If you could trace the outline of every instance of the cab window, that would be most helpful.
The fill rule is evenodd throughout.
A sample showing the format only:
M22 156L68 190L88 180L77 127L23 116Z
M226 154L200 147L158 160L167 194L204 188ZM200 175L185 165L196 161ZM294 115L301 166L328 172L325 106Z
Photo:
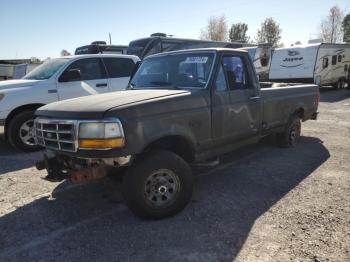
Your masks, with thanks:
M235 56L224 56L222 62L223 69L227 80L229 89L232 90L236 90L245 89L247 88L246 77L246 73L245 69L244 64L241 57Z
M122 58L103 58L104 63L106 67L108 73L108 77L113 78L130 77L135 67L135 66L134 62L130 59Z
M218 91L224 91L228 90L224 70L222 65L220 65L216 80L215 84L217 92Z
M99 58L88 58L84 59L81 59L74 62L69 66L68 67L62 75L71 70L79 70L81 75L80 81L93 80L98 79L102 79L106 78L106 73ZM66 82L73 81L78 81L75 79L66 79Z

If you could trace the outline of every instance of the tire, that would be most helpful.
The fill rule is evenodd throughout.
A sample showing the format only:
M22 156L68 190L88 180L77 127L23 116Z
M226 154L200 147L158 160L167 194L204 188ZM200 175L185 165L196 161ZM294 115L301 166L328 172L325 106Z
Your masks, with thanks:
M339 79L334 86L336 90L337 89L343 89L345 85L345 83L343 79Z
M26 152L32 152L37 151L41 149L41 147L37 146L32 135L32 131L34 116L34 111L23 111L14 116L10 122L7 131L7 136L10 143L17 151Z
M284 132L277 134L277 141L279 146L285 148L294 147L298 141L300 137L301 131L301 121L299 117L295 115L293 115L289 121L284 131Z
M193 178L191 170L188 164L179 156L169 151L156 151L147 156L143 157L127 170L123 180L123 195L128 208L137 216L144 219L159 219L172 216L183 210L190 200L193 192Z

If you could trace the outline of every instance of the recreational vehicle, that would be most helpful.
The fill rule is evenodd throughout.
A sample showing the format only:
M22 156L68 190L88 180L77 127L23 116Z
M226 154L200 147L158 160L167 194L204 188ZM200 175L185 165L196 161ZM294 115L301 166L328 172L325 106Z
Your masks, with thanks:
M350 59L350 44L335 44L322 43L303 46L297 46L286 48L279 48L275 49L272 59L269 74L269 81L287 82L314 83L320 86L333 86L336 88L344 88L346 82L349 83L350 77L349 73Z
M149 37L135 40L129 43L127 54L131 55L135 55L142 59L148 56L153 54L171 51L188 49L205 48L217 47L228 48L239 48L253 46L255 45L245 43L235 42L225 42L213 41L190 39L174 38L162 33L155 33Z
M98 53L105 54L126 54L128 46L120 45L109 45L104 41L97 41L93 42L89 45L87 45L76 48L75 53L75 55L90 54L100 54Z
M271 44L259 44L258 46L252 47L245 47L241 49L246 50L247 50L249 55L253 61L254 65L256 71L259 76L260 80L268 80L268 76L271 63L273 49Z

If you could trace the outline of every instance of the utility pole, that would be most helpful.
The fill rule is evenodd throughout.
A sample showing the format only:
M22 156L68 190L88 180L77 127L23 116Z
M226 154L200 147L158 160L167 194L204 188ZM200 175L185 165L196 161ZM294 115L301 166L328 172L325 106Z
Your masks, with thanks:
M109 33L109 42L111 46L112 44L111 37L111 33Z

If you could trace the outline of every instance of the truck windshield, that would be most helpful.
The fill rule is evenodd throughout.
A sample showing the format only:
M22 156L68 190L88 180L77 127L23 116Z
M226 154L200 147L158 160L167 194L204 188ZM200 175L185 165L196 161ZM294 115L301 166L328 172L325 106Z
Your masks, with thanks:
M58 58L56 59L52 59L39 66L29 73L23 77L23 79L34 80L43 80L48 79L60 69L69 59L65 58Z
M186 87L193 88L205 88L207 84L213 66L214 54L213 52L207 52L190 53L174 54L152 57L144 60L140 67L137 71L130 83L130 88L151 89L186 88Z

